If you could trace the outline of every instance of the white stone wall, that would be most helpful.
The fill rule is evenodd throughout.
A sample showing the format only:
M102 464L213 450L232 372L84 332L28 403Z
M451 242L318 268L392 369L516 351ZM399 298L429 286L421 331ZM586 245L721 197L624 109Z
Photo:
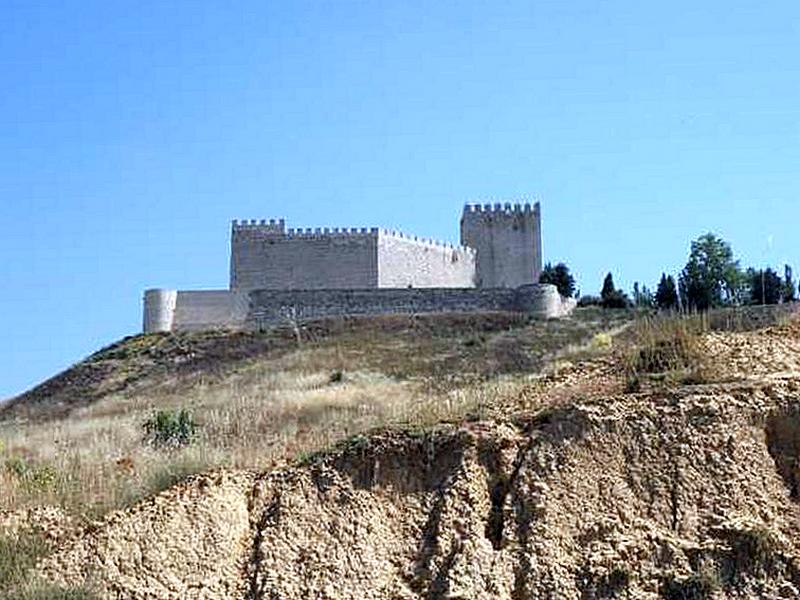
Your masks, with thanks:
M157 289L151 289L145 291L143 302L143 329L144 333L150 333L170 331L173 329L174 317L177 301L177 291L173 290Z
M430 240L425 240L395 232L382 230L378 235L378 288L468 288L475 286L475 252L471 249L444 244Z
M289 229L286 234L252 225L243 226L234 224L232 235L231 262L231 290L267 289L283 290L302 289L352 289L375 288L378 284L377 249L378 229L329 229L303 230Z
M516 287L538 282L542 267L541 218L539 202L534 205L474 205L465 207L461 223L461 244L476 249L476 282L479 287L489 288L498 287Z
M154 313L148 318L148 311L155 305L145 297L145 334L160 331L192 331L212 329L254 329L286 322L287 318L310 319L327 316L404 313L468 312L501 310L521 312L543 319L567 316L575 308L575 301L562 299L553 285L533 284L516 289L504 288L479 289L475 288L409 288L342 290L301 290L297 291L255 290L248 292L236 292L227 290L181 291L157 290L162 298L172 297L176 300L169 327L165 328L167 321L156 319ZM159 329L148 329L148 323L159 323Z
M201 291L178 291L174 320L174 327L184 331L190 331L217 328L236 328L244 326L250 310L249 298L246 293L233 292L226 290L205 290Z

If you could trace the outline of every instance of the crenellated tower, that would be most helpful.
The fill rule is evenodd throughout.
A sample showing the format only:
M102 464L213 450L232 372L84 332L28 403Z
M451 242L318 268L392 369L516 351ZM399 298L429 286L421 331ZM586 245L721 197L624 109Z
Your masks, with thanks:
M532 204L469 204L465 206L461 221L461 244L476 249L476 285L482 288L509 288L538 282L542 268L541 210L539 202Z

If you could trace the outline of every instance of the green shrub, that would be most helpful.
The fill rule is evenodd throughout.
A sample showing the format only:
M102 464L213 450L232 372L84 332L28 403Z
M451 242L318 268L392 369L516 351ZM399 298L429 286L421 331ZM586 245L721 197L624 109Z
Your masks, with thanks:
M583 295L578 301L578 307L585 308L583 307L602 306L603 300L599 296L587 295Z
M51 465L38 465L29 460L19 456L15 456L5 460L5 466L6 470L14 475L22 484L26 489L43 491L52 488L58 479L58 473Z
M144 442L156 448L163 449L176 449L190 444L196 438L197 425L191 413L186 408L177 411L169 410L161 410L157 412L142 425L145 432Z
M0 537L0 593L7 592L14 586L24 581L30 569L34 567L37 561L44 557L50 549L45 539L40 535L28 532L24 532L13 535Z

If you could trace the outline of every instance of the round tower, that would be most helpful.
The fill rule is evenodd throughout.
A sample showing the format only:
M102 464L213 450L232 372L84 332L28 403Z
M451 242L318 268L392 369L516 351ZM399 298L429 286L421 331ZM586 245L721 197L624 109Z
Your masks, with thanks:
M144 297L143 326L143 333L168 332L172 330L177 302L177 290L155 289L145 290Z

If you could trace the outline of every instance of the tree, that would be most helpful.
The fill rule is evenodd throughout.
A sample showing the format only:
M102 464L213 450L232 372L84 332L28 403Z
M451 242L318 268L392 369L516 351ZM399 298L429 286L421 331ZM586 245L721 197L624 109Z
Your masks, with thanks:
M684 306L690 309L703 311L727 304L739 304L743 299L746 280L729 244L711 232L702 236L692 243L689 259L679 278L680 291Z
M791 266L787 264L784 268L784 280L782 298L784 302L790 302L796 299L795 289L796 291L796 285L793 279L793 271Z
M782 300L784 289L784 283L778 273L770 268L762 270L749 269L747 275L750 291L750 300L752 304L777 304Z
M672 275L662 274L655 296L655 304L659 310L668 311L675 311L679 309L679 300L676 283Z
M609 272L605 278L601 292L601 297L603 308L626 308L631 304L628 298L622 291L615 288L612 274Z
M605 300L610 297L617 291L614 284L613 277L612 273L609 272L606 276L604 280L603 285L601 292L601 299Z
M653 293L648 288L645 284L640 287L639 282L635 282L633 289L633 302L636 307L643 308L652 308L655 302Z
M539 279L539 283L551 284L556 286L561 296L571 298L575 293L575 279L571 274L568 266L562 262L553 267L551 263L547 263L542 272Z

